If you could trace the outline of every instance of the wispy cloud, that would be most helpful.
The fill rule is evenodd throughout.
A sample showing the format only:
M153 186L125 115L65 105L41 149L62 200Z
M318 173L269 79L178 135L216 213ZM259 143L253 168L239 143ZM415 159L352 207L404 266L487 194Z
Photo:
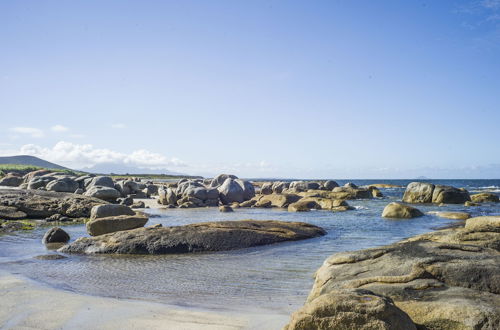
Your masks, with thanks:
M9 131L19 134L26 135L30 136L34 138L40 138L44 137L45 134L44 134L43 130L37 128L29 127L14 127L9 129L11 130Z
M57 124L59 125L55 125L51 127L51 130L54 132L65 132L69 131L69 128L66 127L62 125Z
M96 148L90 144L77 144L69 142L61 141L50 147L44 147L33 144L28 144L24 145L18 150L18 154L32 155L73 168L81 168L90 167L104 163L108 164L113 163L151 169L168 169L172 167L186 167L186 163L175 157L169 158L161 154L152 152L144 149L134 151L128 154L104 148Z
M111 125L112 128L117 129L123 129L127 127L125 124L121 123L115 123Z

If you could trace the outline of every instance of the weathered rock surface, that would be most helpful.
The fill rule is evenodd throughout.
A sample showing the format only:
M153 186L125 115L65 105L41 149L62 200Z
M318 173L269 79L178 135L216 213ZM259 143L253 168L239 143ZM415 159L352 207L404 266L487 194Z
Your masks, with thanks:
M472 218L468 219L464 228L447 229L421 235L387 246L351 252L337 253L326 260L321 268L316 272L314 285L305 307L314 310L317 299L326 295L336 295L337 290L348 290L365 289L379 295L391 298L397 307L407 314L419 329L437 330L446 329L500 329L500 238L500 216ZM335 309L336 301L331 301L332 308L322 307L322 312ZM334 318L343 316L338 313L332 313ZM300 329L310 329L304 326Z
M479 203L495 203L499 202L499 196L493 193L480 193L478 194L470 195L472 202Z
M70 239L69 233L68 235L67 232L62 229L58 227L53 227L46 232L42 240L43 244L54 243L64 243L68 242Z
M441 185L436 185L429 183L413 182L407 185L402 201L408 203L434 203L438 204L442 203L453 204L461 204L471 200L468 191L464 189L459 189L454 187Z
M160 254L231 250L288 241L300 240L324 235L325 231L321 228L310 224L299 222L242 220L237 221L207 222L175 227L149 227L124 231L88 238L79 238L74 242L61 248L60 252L77 253L107 253L130 254Z
M74 193L78 188L79 190L79 183L74 180L70 178L61 178L49 182L46 186L46 190L50 191L61 192L67 192Z
M385 207L382 213L382 217L389 218L413 218L423 216L423 213L419 210L411 206L410 206L395 202L392 202Z
M21 177L16 176L12 175L8 175L0 179L0 186L7 186L16 187L23 183L23 178Z
M93 236L97 236L105 234L134 229L142 227L147 223L148 217L143 214L137 213L133 215L124 215L103 217L99 218L93 219L86 223L86 228L89 235Z
M410 330L417 329L415 325L407 314L397 307L390 298L376 294L368 290L358 289L339 289L320 296L316 298L293 314L291 321L283 330L329 329L376 330Z
M255 202L255 207L274 207L283 208L288 207L289 204L296 202L302 197L295 194L273 194L275 193L267 195L258 195L254 197Z
M26 214L26 218L46 218L56 214L60 214L71 218L90 217L90 212L93 206L107 203L99 199L68 193L64 193L35 190L9 189L0 189L0 205L11 207Z
M121 196L121 195L119 191L113 188L102 186L97 186L93 185L83 194L86 196L97 198L106 201L112 202L117 201L115 200Z
M124 205L116 204L104 204L95 206L91 209L90 218L91 220L101 218L113 216L128 215L135 215L135 212L129 207Z

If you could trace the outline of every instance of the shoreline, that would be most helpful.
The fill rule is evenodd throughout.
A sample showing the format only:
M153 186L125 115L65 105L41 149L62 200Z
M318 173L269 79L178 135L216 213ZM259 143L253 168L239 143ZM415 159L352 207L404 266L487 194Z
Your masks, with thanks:
M236 313L208 311L153 302L137 300L93 296L52 288L25 277L0 270L0 327L8 329L30 328L45 329L82 329L86 328L99 329L184 329L189 330L202 329L225 330L248 329L279 329L288 321L289 315L250 313Z

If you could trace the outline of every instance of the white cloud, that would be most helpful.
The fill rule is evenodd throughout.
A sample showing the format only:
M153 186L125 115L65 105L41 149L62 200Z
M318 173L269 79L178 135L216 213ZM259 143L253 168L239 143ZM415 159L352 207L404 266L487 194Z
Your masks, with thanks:
M15 133L26 135L28 135L34 138L40 138L44 137L44 133L41 129L29 127L14 127L9 130Z
M121 123L114 123L116 124L112 124L111 127L115 129L123 129L127 127L125 124Z
M43 147L33 144L24 145L19 149L18 154L31 155L72 168L78 169L91 167L100 164L117 164L133 166L148 169L169 169L172 167L183 167L187 165L175 157L170 159L163 155L145 150L137 150L129 154L115 151L103 148L96 148L90 144L75 144L70 142L60 141L52 147Z
M59 125L55 125L51 127L51 130L55 132L66 132L70 129L62 125L57 124Z

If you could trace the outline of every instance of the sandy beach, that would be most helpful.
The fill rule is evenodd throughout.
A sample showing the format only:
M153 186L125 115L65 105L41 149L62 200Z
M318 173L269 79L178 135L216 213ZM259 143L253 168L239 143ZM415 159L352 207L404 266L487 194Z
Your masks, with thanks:
M279 329L287 321L283 316L261 315L250 314L238 315L199 311L155 303L133 300L126 300L83 295L67 291L59 290L47 287L25 278L5 272L0 272L0 325L2 329L173 329L181 329L185 330L204 329L230 330L237 329Z

